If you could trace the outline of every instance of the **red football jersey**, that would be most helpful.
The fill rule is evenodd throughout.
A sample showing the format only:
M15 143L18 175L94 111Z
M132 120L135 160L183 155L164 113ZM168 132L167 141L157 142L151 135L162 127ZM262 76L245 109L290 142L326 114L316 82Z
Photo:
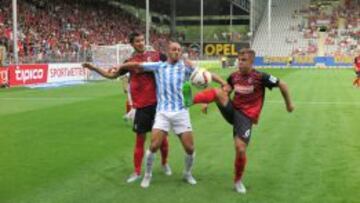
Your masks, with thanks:
M134 108L142 108L148 106L157 104L156 93L156 88L155 79L153 73L147 72L141 73L137 73L133 71L130 71L130 92L133 103ZM160 60L160 53L153 51L146 51L143 53L135 53L131 58L126 61L130 62L156 62Z
M236 110L240 111L252 120L253 123L257 123L260 115L264 100L265 94L265 87L271 89L274 87L278 86L279 80L275 77L265 73L253 70L248 74L243 74L238 71L231 74L228 79L228 82L232 87L235 93L232 102L233 106Z
M355 64L356 71L360 71L360 56L359 56L357 57L356 57L354 62Z

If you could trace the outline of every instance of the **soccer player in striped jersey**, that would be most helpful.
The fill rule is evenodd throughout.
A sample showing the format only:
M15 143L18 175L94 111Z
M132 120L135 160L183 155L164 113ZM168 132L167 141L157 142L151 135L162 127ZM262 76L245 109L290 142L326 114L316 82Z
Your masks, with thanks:
M123 71L115 67L110 72L108 69L97 67L88 63L83 64L84 67L97 72L101 75L107 78L114 79L119 77L128 72L130 73L129 83L130 87L130 94L132 101L132 105L136 110L134 121L133 130L136 134L136 140L133 155L134 171L127 180L128 184L141 178L141 167L144 154L144 148L147 132L151 131L155 116L157 100L156 97L156 88L153 73L148 72L144 73L139 73L135 71ZM161 56L159 52L149 51L145 51L145 44L144 35L140 33L134 32L129 35L129 41L135 50L132 56L125 61L134 62L161 61ZM166 175L171 175L172 172L167 160L168 156L168 150L169 146L167 138L164 138L160 149L162 161L162 167Z
M146 154L146 171L143 179L140 185L144 188L149 187L152 176L152 170L155 153L159 148L162 141L171 129L178 135L181 142L186 153L185 158L185 167L183 176L184 180L193 185L197 183L192 174L192 169L195 156L195 149L193 141L192 127L188 110L184 103L184 97L182 90L184 83L189 80L190 76L194 70L192 66L191 62L185 62L180 59L182 52L180 45L175 42L170 42L168 49L168 62L132 63L127 63L120 66L120 69L129 70L149 71L154 72L157 90L157 99L158 101L156 114L152 132L152 139L150 147ZM226 86L226 82L219 77L213 74L212 77L214 81L219 83Z
M290 98L287 86L282 80L263 72L258 71L253 68L253 64L255 56L255 52L250 49L241 49L238 55L238 70L232 73L227 80L229 85L223 86L223 88L213 89L208 89L198 93L194 97L194 104L199 103L209 103L215 101L219 109L225 120L233 126L233 132L235 148L234 175L234 185L236 192L243 194L246 193L246 189L242 182L242 178L247 160L246 155L246 149L250 140L252 125L257 123L262 109L265 97L265 88L271 89L278 86L285 102L287 111L292 112L294 107ZM228 96L234 91L234 96L232 100Z

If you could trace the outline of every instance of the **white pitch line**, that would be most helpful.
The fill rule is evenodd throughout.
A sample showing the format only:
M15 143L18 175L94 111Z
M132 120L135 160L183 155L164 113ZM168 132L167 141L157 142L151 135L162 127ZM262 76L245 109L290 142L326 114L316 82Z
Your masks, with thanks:
M313 105L360 105L360 101L358 102L339 101L338 102L334 101L333 101L293 101L294 104L296 105L296 104ZM270 100L266 101L265 99L265 103L272 103L276 104L280 103L283 104L284 102L285 101L275 100Z
M91 99L100 98L98 97L0 97L0 101L51 101L58 100L67 101L65 100L72 101L91 100ZM334 101L296 101L292 102L296 105L296 104L313 105L360 105L360 100L359 102L339 101L338 102ZM265 103L282 104L285 102L281 100L265 100Z
M98 97L7 97L1 98L0 96L0 101L46 101L61 100L65 101L67 100L72 101L83 100L87 100L96 98Z

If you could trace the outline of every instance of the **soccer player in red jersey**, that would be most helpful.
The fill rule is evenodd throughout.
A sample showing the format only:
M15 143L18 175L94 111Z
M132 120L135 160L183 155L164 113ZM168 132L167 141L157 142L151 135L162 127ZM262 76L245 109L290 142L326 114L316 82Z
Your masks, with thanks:
M153 73L147 72L141 73L134 71L130 71L130 82L129 82L133 108L137 109L136 110L134 121L133 129L136 134L136 140L134 152L134 172L127 180L128 184L137 180L141 177L141 167L144 154L144 145L146 137L146 133L151 131L155 116L157 100L156 97L156 87ZM160 62L161 56L159 52L145 50L145 44L144 35L139 33L134 32L129 35L129 41L135 50L134 54L126 62ZM83 66L84 67L97 72L104 77L113 79L127 73L118 69L115 71L108 71L104 68L100 68L86 62ZM168 152L168 147L169 147L167 138L165 138L161 144L160 150L162 161L161 161L163 169L166 175L171 175L172 173L170 166L167 162Z
M353 82L353 85L359 88L360 88L360 55L359 55L355 58L354 63L354 70L356 74L356 77Z
M222 88L205 90L199 93L194 96L194 103L208 103L215 101L219 109L226 121L233 125L233 131L235 147L235 158L234 165L235 169L234 182L235 190L242 194L246 193L246 189L242 182L242 178L246 163L246 148L250 140L252 125L257 123L259 118L264 101L265 93L265 88L271 89L278 86L285 101L287 111L292 112L294 107L290 98L287 86L284 82L273 76L256 70L253 68L253 64L255 56L255 52L250 49L242 49L238 55L238 71L232 73L228 79L228 85L223 86ZM232 100L229 98L230 92L234 92L234 96Z

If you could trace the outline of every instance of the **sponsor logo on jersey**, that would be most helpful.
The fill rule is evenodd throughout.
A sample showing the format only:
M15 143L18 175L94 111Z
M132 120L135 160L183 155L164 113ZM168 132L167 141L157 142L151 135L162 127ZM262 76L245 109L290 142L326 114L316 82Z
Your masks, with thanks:
M234 88L235 92L242 94L249 94L253 93L255 88L254 85L235 85Z

